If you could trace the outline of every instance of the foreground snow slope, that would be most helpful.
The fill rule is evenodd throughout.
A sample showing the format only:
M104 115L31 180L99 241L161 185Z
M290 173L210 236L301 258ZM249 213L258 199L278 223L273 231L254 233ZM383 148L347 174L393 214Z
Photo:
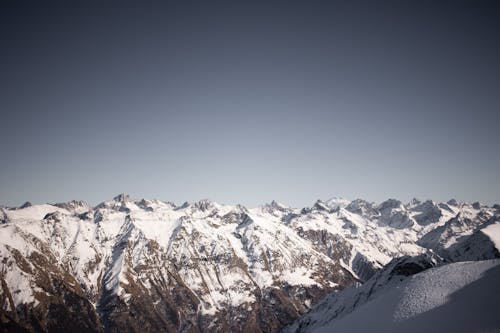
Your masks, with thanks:
M488 260L486 261L453 263L419 273L395 285L374 299L364 304L346 316L312 331L316 333L343 332L457 332L497 332L500 328L500 318L499 314L500 304L500 260Z

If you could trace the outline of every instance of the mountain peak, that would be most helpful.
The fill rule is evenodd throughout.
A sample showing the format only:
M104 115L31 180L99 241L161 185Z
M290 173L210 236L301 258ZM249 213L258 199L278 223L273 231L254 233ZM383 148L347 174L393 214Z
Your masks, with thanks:
M328 213L331 209L331 207L326 204L326 202L320 199L318 199L313 206L313 210L314 209L322 211L327 211Z
M27 201L18 208L22 209L27 208L33 206L33 204L31 202Z
M327 206L333 209L343 208L349 205L351 201L342 197L332 197L324 202Z
M402 202L401 201L396 199L391 198L386 200L379 205L379 209L382 210L390 210L394 209L399 208L402 206Z
M273 200L269 203L267 203L261 206L260 207L260 208L262 212L266 212L272 215L275 215L283 212L287 212L290 208L274 200Z
M53 207L54 206L65 209L69 211L78 212L82 213L81 212L89 210L91 208L89 204L86 202L82 200L70 200L72 201L57 203L53 204Z
M408 204L407 206L411 207L416 206L422 203L423 202L419 199L414 197Z
M119 202L124 203L128 201L129 199L130 201L130 196L124 193L120 193L122 194L119 194L113 198L113 200Z
M202 199L194 203L193 206L201 210L202 211L206 211L210 209L212 209L216 207L216 203L213 201L209 199L205 198L206 199Z

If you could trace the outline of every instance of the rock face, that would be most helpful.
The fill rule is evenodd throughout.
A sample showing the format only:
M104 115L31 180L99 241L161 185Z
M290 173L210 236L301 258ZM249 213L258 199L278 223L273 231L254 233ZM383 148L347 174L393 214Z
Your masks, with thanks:
M416 201L406 204L393 199L377 205L359 199L351 202L341 199L318 201L310 208L294 209L275 202L254 209L224 205L205 200L180 206L156 200L135 200L122 194L93 208L81 201L50 205L30 205L17 209L0 208L0 257L2 264L0 272L1 294L0 322L3 331L50 332L217 332L275 332L297 319L328 294L369 280L395 257L422 255L432 250L441 256L439 260L458 260L465 252L469 258L498 256L498 252L480 232L481 228L499 222L498 209L455 202L451 205ZM401 274L414 274L416 266L400 264Z
M423 203L419 204L411 209L414 211L419 213L413 217L420 225L427 225L438 222L442 215L441 210L448 208L441 203L441 207L428 200Z

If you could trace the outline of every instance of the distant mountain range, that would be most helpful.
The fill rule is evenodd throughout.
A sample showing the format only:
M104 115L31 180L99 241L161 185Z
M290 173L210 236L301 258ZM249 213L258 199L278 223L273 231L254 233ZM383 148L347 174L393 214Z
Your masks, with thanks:
M462 270L475 278L450 284L465 286L480 278L485 271L499 264L488 259L500 258L500 205L488 206L479 203L419 201L415 199L408 203L392 199L376 204L359 199L352 201L341 199L319 200L310 207L296 209L274 202L250 209L238 205L232 206L204 200L179 206L158 200L132 199L123 194L93 207L81 201L38 205L25 204L17 208L0 207L0 271L1 293L0 323L3 332L276 332L299 332L327 331L335 324L349 332L349 323L364 318L359 309L382 300L405 299L400 295L386 294L392 290L421 290L417 281L432 290L436 272L443 279ZM479 261L483 263L455 264L460 261ZM415 314L401 314L402 322ZM415 305L417 315L422 312L420 305Z

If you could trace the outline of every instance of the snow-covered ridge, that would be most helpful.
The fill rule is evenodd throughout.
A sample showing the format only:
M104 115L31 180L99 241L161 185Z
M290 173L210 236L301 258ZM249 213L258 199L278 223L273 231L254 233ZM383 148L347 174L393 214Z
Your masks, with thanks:
M315 333L332 332L364 332L368 331L383 332L493 332L500 328L500 320L498 313L500 286L498 282L500 275L500 259L483 261L452 263L428 269L409 277L394 274L391 280L387 279L383 280L381 274L360 288L345 290L338 295L326 299L308 314L284 331L289 332ZM362 299L347 312L345 308ZM373 292L367 299L363 297L368 291ZM343 302L343 307L339 306L340 298Z
M446 260L458 260L466 248L469 257L494 258L498 253L495 224L499 221L499 211L495 207L451 201L447 203L413 200L406 204L393 199L377 204L358 199L350 202L344 199L319 200L311 207L297 209L275 202L249 209L239 205L224 205L208 200L178 205L158 200L134 199L126 195L120 195L93 208L81 201L0 209L0 256L3 263L1 277L5 282L3 311L13 311L23 305L37 307L47 303L47 295L54 293L44 276L60 277L71 291L87 299L97 308L101 317L108 321L112 313L122 313L124 307L130 310L143 298L156 305L147 312L169 311L170 301L165 295L182 295L185 303L174 317L179 321L191 320L193 325L216 327L236 313L240 321L230 321L233 331L250 320L258 330L271 331L281 327L289 320L305 312L327 293L367 280L394 258L434 252ZM276 311L267 304L282 307L283 318L260 320L256 316ZM469 243L481 235L481 246Z

